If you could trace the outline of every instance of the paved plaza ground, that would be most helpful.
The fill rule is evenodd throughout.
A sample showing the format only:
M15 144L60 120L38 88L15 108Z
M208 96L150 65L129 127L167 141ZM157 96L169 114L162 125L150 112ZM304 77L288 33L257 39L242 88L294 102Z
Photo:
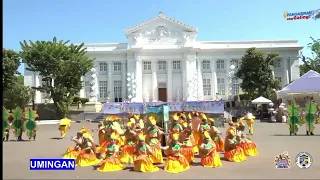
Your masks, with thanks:
M286 124L272 123L255 123L255 135L250 137L256 142L260 155L256 157L248 157L247 162L237 163L229 162L222 160L223 166L215 169L209 168L205 168L199 165L200 160L197 157L196 164L191 166L191 169L185 172L177 174L172 174L168 173L163 170L163 165L158 166L162 169L155 173L140 173L132 171L132 165L125 170L116 172L104 173L96 171L93 167L78 168L74 171L29 171L29 158L58 158L65 152L67 148L73 145L70 137L76 135L76 132L83 126L93 129L98 127L96 123L73 123L71 129L68 133L67 138L60 140L56 139L59 137L58 125L40 125L36 141L31 141L15 142L11 134L11 141L4 143L3 161L4 179L194 179L198 178L203 179L316 179L320 179L320 126L316 125L315 136L305 136L305 127L301 126L297 136L288 136L288 129ZM275 169L274 162L275 155L287 150L292 160L292 168L284 170ZM295 161L295 157L300 152L307 152L311 154L313 158L313 165L308 169L301 169L296 166ZM226 128L219 128L224 133ZM97 138L97 132L94 137Z

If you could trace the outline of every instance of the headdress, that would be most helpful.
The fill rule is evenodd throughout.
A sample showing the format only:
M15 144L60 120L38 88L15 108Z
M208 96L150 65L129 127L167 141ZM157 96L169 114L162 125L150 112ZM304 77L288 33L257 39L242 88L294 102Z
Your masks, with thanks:
M80 130L80 132L85 133L87 132L86 128L83 126Z
M186 120L186 115L183 113L181 113L180 118L184 120Z
M127 121L127 127L131 127L133 124L133 123L129 121L128 123Z
M198 117L199 115L199 114L196 110L195 112L194 110L193 115Z
M243 121L240 120L238 123L238 126L241 127L245 127L245 123L244 125Z
M216 121L212 118L208 118L208 121L210 122L214 122Z
M206 131L205 130L204 135L205 139L211 139L210 134Z
M142 132L140 135L139 133L139 137L138 135L140 141L144 141L145 140L145 136Z
M252 119L253 117L252 113L247 113L246 115L246 119Z
M129 115L129 118L133 118L134 116L133 112L132 114L131 112Z
M134 123L135 123L135 119L134 118L130 118L129 121L129 122Z
M152 125L156 125L156 120L154 116L149 116L149 118L148 118L151 124Z
M134 114L134 117L138 119L140 118L140 114Z
M207 120L207 116L203 113L199 114L201 115L202 119Z
M101 130L105 128L105 126L101 125L99 128L99 130Z
M116 137L116 133L113 132L110 137L113 141L114 140L118 137Z
M191 113L188 113L188 119L191 120L192 120L192 116Z
M172 135L172 139L177 141L179 139L179 135L180 134L176 133Z
M182 123L182 124L184 128L188 127L188 123L186 122Z
M177 113L176 113L172 116L173 118L173 120L178 121L179 119L179 117Z

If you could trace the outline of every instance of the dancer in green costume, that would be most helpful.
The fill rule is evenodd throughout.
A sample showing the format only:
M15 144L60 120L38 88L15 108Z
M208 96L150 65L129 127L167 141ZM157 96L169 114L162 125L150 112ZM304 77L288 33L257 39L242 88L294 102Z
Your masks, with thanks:
M288 106L289 116L288 121L287 119L287 123L289 126L290 135L297 135L298 129L298 125L302 125L303 123L304 122L300 119L299 114L300 114L300 110L299 106L294 103L292 103L292 104Z
M314 103L310 101L310 102L306 104L306 112L305 116L306 130L306 135L314 135L313 132L315 128L315 126L314 126L317 120L317 105Z

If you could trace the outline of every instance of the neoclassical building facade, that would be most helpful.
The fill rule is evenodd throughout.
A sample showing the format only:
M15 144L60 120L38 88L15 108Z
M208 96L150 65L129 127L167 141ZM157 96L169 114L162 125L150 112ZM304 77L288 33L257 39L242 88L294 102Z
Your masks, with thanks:
M160 12L156 17L125 30L125 34L127 38L127 43L89 43L85 44L88 56L95 59L95 69L84 77L83 76L84 86L80 93L80 97L88 97L92 101L104 102L109 101L113 102L132 101L139 102L154 101L205 100L226 99L233 95L237 94L241 91L240 86L241 80L232 77L232 72L235 72L242 57L247 49L253 47L265 52L279 52L280 56L274 69L274 77L280 80L282 86L289 84L289 82L300 77L298 56L300 51L303 47L299 45L297 40L240 41L197 41L196 39L198 32L197 28L185 24L167 16ZM25 85L32 86L41 86L41 78L35 73L25 71ZM43 103L47 101L46 96L37 91L36 96L36 103ZM232 64L234 68L230 68Z

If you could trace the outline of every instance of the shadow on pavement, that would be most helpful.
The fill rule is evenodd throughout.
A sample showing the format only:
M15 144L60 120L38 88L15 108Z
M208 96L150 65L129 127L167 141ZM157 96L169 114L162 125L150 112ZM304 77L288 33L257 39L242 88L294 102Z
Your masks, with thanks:
M49 138L55 140L60 140L64 138L58 137L51 137L53 138Z
M311 135L299 134L295 135L281 134L274 134L269 136L320 136L320 135Z

